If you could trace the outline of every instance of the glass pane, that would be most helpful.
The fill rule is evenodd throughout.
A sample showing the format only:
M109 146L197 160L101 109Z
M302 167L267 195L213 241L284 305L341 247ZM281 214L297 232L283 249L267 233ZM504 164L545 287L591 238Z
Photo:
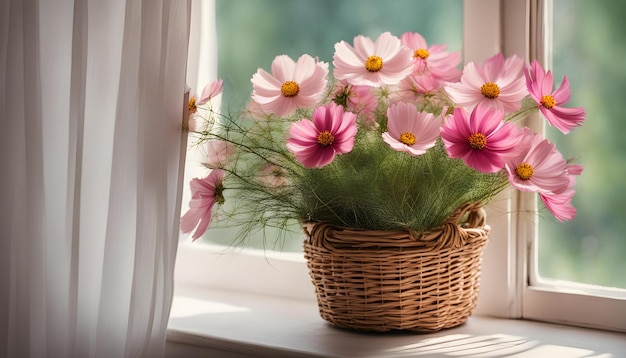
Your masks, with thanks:
M565 137L552 128L548 128L549 135L567 159L572 156L579 163L584 165L584 171L577 181L573 204L578 209L577 218L562 225L549 218L551 214L540 215L539 274L544 277L607 286L626 288L626 236L625 210L626 206L626 142L623 138L626 131L626 125L620 105L624 103L623 97L626 92L626 68L621 61L626 53L626 44L623 40L626 24L623 19L626 14L626 2L607 0L598 1L578 0L554 0L553 39L553 65L555 80L559 84L564 75L569 76L572 92L572 98L567 106L586 108L586 122Z
M228 110L237 110L247 101L252 90L250 79L259 67L269 71L271 63L275 56L285 53L294 59L305 53L318 57L332 66L334 44L342 40L352 43L354 36L361 34L374 39L382 32L389 31L397 37L408 31L421 33L429 44L446 44L449 51L461 51L462 39L462 0L400 0L384 2L377 0L216 0L216 8L218 47L218 76L224 80L223 106ZM214 242L231 245L234 229L219 229L211 228L204 237ZM296 232L277 244L284 251L301 251L303 235ZM248 246L273 249L275 240L269 232L265 244L262 233L248 241Z

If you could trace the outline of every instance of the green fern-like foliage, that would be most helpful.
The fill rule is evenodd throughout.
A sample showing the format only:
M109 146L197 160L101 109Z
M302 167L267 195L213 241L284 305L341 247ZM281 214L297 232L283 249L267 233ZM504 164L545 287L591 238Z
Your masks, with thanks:
M486 203L507 186L507 178L502 172L493 174L481 173L465 165L461 160L448 157L441 142L421 156L414 156L391 149L382 139L383 126L377 129L360 128L352 152L337 156L332 163L322 168L304 168L285 147L287 131L293 121L311 115L300 111L290 118L267 118L260 120L243 116L224 116L212 123L202 137L207 140L225 140L235 146L237 152L223 167L228 173L224 181L226 204L220 207L218 226L232 225L240 228L241 241L251 234L269 227L287 230L304 221L318 221L346 227L376 230L411 230L421 232L442 224L456 208L467 203ZM385 123L384 118L379 118L379 123Z
M301 213L317 221L323 221L348 227L378 230L408 229L418 231L427 230L443 223L455 209L466 203L486 203L507 185L506 177L502 174L488 174L480 173L468 167L461 160L449 158L446 154L441 143L423 155L415 157L391 149L382 141L372 135L367 135L360 138L352 152L336 158L334 162L322 169L304 171L298 189L302 194L302 207L307 209Z

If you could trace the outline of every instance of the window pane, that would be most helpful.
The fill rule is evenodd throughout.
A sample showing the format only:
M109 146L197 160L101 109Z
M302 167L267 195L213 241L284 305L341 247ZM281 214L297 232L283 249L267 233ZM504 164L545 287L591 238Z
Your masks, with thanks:
M585 107L587 114L585 123L565 137L552 128L548 128L549 135L566 158L575 158L577 162L584 165L584 171L577 181L574 205L578 211L577 218L564 224L555 222L547 211L540 212L539 273L544 277L608 286L626 288L626 236L625 210L626 206L626 142L623 138L626 131L626 124L621 107L626 91L626 69L622 61L626 53L626 44L623 40L626 24L623 19L626 14L626 2L607 0L598 1L578 0L554 0L553 39L553 66L557 86L565 74L569 77L573 96L567 107Z
M462 37L462 0L399 0L386 2L375 0L216 0L216 8L218 47L218 76L224 80L223 107L230 110L237 110L247 101L252 90L250 79L259 67L269 71L271 63L275 56L285 53L294 59L305 53L318 57L332 66L334 44L342 40L352 43L354 36L361 34L374 39L382 32L389 31L397 37L408 31L421 33L429 44L446 44L449 51L461 51ZM206 235L211 241L231 245L234 229L219 229L211 228ZM286 251L300 251L303 235L296 233L279 245ZM263 238L261 234L249 241L249 246L264 247ZM274 239L269 234L265 248L272 248Z

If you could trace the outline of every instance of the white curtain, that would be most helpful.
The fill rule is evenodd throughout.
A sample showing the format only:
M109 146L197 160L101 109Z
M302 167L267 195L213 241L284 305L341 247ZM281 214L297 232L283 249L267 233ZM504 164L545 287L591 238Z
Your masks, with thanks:
M190 26L190 33L187 68L187 83L190 88L190 96L199 95L205 87L217 79L217 42L215 4L215 0L192 0L192 6ZM188 204L191 198L191 191L188 183L194 178L201 178L207 175L207 168L203 165L207 157L206 145L197 143L197 137L190 135L188 143L184 176L184 185L182 205L182 213L186 212L189 208ZM215 107L219 106L220 102L212 102ZM184 238L191 239L190 234Z
M186 136L181 131L185 100L185 80L191 8L190 0L0 0L0 357L89 357L162 356L173 287L173 270L179 231L181 187Z

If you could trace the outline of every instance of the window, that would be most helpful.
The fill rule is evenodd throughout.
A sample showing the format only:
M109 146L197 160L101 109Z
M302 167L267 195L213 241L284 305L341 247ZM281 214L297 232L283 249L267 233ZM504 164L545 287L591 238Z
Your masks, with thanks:
M544 278L569 279L552 270L544 258L553 256L565 247L555 241L556 248L551 251L546 236L551 229L543 218L536 216L537 204L535 196L509 192L496 199L488 209L488 221L492 227L490 241L484 254L480 296L477 312L494 316L541 320L622 331L626 331L626 294L624 290L570 283ZM556 33L554 51L551 53L550 30L553 13L562 16L555 19L554 26L559 27L564 17L572 17L559 12L574 5L567 0L520 0L467 0L463 2L462 20L455 18L461 14L461 1L444 2L398 2L399 8L414 8L416 4L441 5L444 9L434 7L425 12L427 17L440 16L446 21L426 20L424 27L428 29L439 23L443 28L452 23L463 24L463 43L454 45L454 36L427 38L429 42L448 43L452 51L463 48L464 62L472 60L479 62L500 51L506 55L517 54L527 59L537 58L547 63L553 53L557 82L565 72L573 81L582 65L575 65L570 69L558 62L563 50L559 47ZM293 253L263 252L239 250L223 256L224 248L217 249L217 255L210 245L181 244L177 265L177 285L188 283L194 287L209 286L219 289L242 290L315 300L300 250L301 239L295 238ZM267 50L266 56L236 53L241 57L252 57L249 68L240 71L230 70L223 72L241 74L241 83L225 79L225 93L248 85L249 78L257 67L267 67L283 45L277 45L279 49ZM319 51L314 44L304 44L289 55L293 57L303 52L320 55L323 60L331 61L332 51L327 45L335 40L319 40ZM409 25L404 29L390 11L389 21L401 27L394 33L411 30L426 33L424 29L416 27L418 12L405 11ZM235 32L228 35L235 49L248 46L266 47L267 41L255 42ZM368 30L356 28L335 38L350 40L356 33L375 34L381 31L378 27ZM222 232L211 236L223 236L222 244L230 245L232 233ZM368 8L363 1L355 0L360 5L344 9L350 15L359 8ZM375 20L366 18L365 22L379 25L386 19L378 14ZM585 214L581 207L589 203L585 199L576 204L580 211L579 216L584 218ZM624 168L615 163L614 172L619 179ZM624 72L616 61L613 77ZM595 51L607 51L607 46L620 46L617 40ZM268 19L267 24L257 21L261 27L279 26ZM537 126L542 122L538 117L531 119L530 125ZM588 122L596 117L588 106ZM217 0L217 8L232 2ZM625 252L617 246L611 246L618 254ZM258 32L268 31L270 37L277 35L266 29L257 29ZM224 99L236 105L240 99ZM579 134L587 134L587 122ZM582 83L578 78L576 85L589 86L588 82ZM322 58L323 51L331 51L326 59ZM624 271L623 266L614 268L616 273ZM253 13L257 15L262 9L254 7ZM583 104L575 104L576 96L571 106L587 106ZM579 0L588 7L597 6ZM616 88L610 94L623 93ZM596 140L596 146L603 141L604 137ZM581 150L573 149L571 153L581 153ZM625 232L617 226L616 233ZM594 12L585 10L586 17ZM619 188L619 182L610 185ZM586 194L577 193L579 199ZM612 36L619 36L617 29ZM611 104L620 103L616 98ZM595 283L611 285L601 281ZM564 139L570 141L571 135Z
M536 254L537 244L537 223L544 224L534 215L537 207L536 196L514 193L509 197L505 197L491 205L489 212L490 222L493 228L490 243L484 255L483 275L479 305L480 312L500 316L533 319L618 330L625 330L626 299L623 291L599 287L592 287L538 279ZM552 2L535 0L529 1L486 1L466 2L465 17L466 25L464 33L468 58L480 58L499 46L506 55L514 53L528 58L536 58L546 63L550 53L549 31L552 18ZM541 121L538 117L531 119L530 125L537 127ZM467 43L476 43L478 47L468 48ZM470 19L481 19L477 23Z
M570 283L540 278L537 261L538 246L545 245L537 232L547 221L541 218L541 210L538 217L536 195L512 192L494 201L488 209L488 220L492 227L489 244L484 255L481 285L481 296L478 303L478 312L491 315L516 318L524 318L622 331L626 330L626 295L624 290ZM493 53L501 50L506 55L517 54L527 59L536 58L550 65L552 50L551 35L553 13L563 17L556 9L569 1L557 2L537 0L514 1L482 0L464 2L464 38L465 60L481 61ZM529 119L529 125L540 130L543 122L539 117ZM564 250L557 246L554 251L544 251L542 255L550 257ZM573 72L580 72L580 67L574 67ZM556 47L553 51L562 51Z
M570 80L573 96L570 102L572 106L584 106L587 113L587 120L583 127L564 137L552 128L546 128L550 137L565 153L566 157L580 156L576 159L586 167L584 173L577 181L574 203L578 210L578 217L565 225L542 219L539 226L538 257L539 276L543 277L613 287L626 288L626 275L618 274L626 271L626 262L622 259L626 251L626 242L623 235L626 231L622 209L626 198L624 180L626 160L622 154L625 148L621 133L625 131L620 98L625 89L626 73L617 58L626 51L626 46L620 35L625 29L622 18L626 11L626 6L618 2L604 0L595 2L554 0L552 37L553 41L552 61L554 65L555 78L560 79L566 74Z

